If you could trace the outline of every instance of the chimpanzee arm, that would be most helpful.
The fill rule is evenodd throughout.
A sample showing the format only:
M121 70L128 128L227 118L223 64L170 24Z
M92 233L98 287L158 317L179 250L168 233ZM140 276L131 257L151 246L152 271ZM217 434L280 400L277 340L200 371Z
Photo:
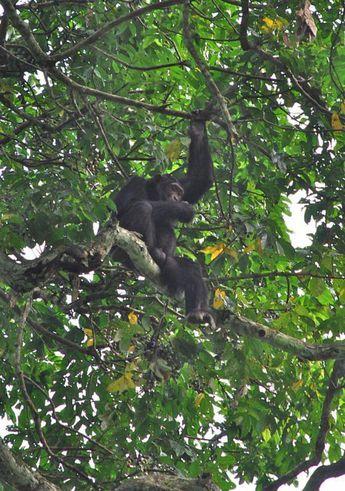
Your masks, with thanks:
M193 208L189 203L185 202L159 201L151 201L149 202L152 207L152 214L153 220L157 223L170 223L176 220L186 223L190 222L193 218L194 213Z
M120 217L123 213L127 211L130 206L134 203L138 201L147 200L148 198L146 188L146 182L147 182L144 178L136 176L129 180L129 181L117 194L115 198L115 202L117 206L118 216Z
M212 165L212 161L210 153L205 122L201 120L195 120L191 122L189 133L191 138L189 150L189 157L188 168L186 177L182 178L180 181L184 189L184 194L183 199L192 204L196 203L208 189L212 186L213 180Z

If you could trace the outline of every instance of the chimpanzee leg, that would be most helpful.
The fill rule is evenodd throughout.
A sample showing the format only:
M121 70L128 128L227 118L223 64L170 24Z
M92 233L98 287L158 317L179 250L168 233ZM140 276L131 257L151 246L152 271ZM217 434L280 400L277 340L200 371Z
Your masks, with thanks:
M208 294L206 286L203 279L200 266L187 258L172 257L168 257L162 271L162 276L163 280L167 285L171 295L184 291L185 295L186 316L188 321L194 323L200 323L207 322L214 327L214 320L208 309Z
M152 206L149 201L139 201L132 204L128 210L119 217L120 225L130 231L134 231L142 235L150 253L155 262L160 266L164 265L166 258L166 254L159 248L157 246L156 227L152 215Z

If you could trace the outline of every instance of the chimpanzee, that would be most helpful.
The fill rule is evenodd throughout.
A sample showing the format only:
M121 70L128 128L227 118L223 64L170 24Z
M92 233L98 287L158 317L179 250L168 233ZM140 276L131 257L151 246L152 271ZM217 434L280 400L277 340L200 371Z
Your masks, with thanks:
M189 150L188 170L185 176L179 179L170 174L155 175L150 179L145 179L137 176L132 178L120 191L115 197L120 225L127 229L141 234L153 259L161 269L162 281L166 284L171 295L184 291L187 321L195 323L201 323L206 322L213 326L214 321L208 309L208 296L207 289L202 277L200 266L189 259L175 256L176 242L174 227L177 221L187 223L191 221L194 215L193 206L211 186L213 181L212 166L205 123L198 112L190 125L189 133L191 140Z

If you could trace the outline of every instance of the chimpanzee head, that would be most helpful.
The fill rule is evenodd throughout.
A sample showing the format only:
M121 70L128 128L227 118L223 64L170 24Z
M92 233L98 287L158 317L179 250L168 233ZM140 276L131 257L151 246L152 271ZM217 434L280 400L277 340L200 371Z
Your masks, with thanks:
M170 174L163 174L165 175L156 174L150 181L150 189L155 195L157 200L168 201L173 201L180 202L183 198L184 190L182 186L178 180Z

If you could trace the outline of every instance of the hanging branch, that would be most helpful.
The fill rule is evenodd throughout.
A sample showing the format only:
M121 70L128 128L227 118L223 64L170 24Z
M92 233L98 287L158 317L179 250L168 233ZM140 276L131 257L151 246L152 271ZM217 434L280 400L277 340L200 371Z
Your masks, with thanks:
M189 20L189 6L190 0L184 0L183 19L183 30L185 42L188 49L196 64L204 76L207 85L210 91L217 101L219 105L225 122L227 127L228 136L237 136L237 132L232 121L227 105L226 101L212 77L205 64L202 60L195 47L192 40L192 35Z
M49 444L44 434L40 415L27 389L24 373L22 367L21 355L24 342L24 330L31 307L32 301L32 296L30 296L25 306L18 328L17 341L15 346L14 365L16 374L23 397L31 413L40 442L43 447L51 458L57 462L64 465L75 473L81 478L90 484L91 487L95 489L99 489L93 482L86 473L76 467L54 453Z
M332 401L342 388L342 387L339 381L344 375L344 358L338 358L334 363L333 370L329 381L327 390L323 404L320 422L320 426L314 449L314 454L311 458L304 461L297 465L296 467L286 474L280 477L274 482L265 487L263 491L276 491L281 486L288 483L295 478L302 472L307 471L310 467L318 465L320 463L326 443L326 439L329 429L329 417L330 419ZM309 491L319 489L310 486Z

